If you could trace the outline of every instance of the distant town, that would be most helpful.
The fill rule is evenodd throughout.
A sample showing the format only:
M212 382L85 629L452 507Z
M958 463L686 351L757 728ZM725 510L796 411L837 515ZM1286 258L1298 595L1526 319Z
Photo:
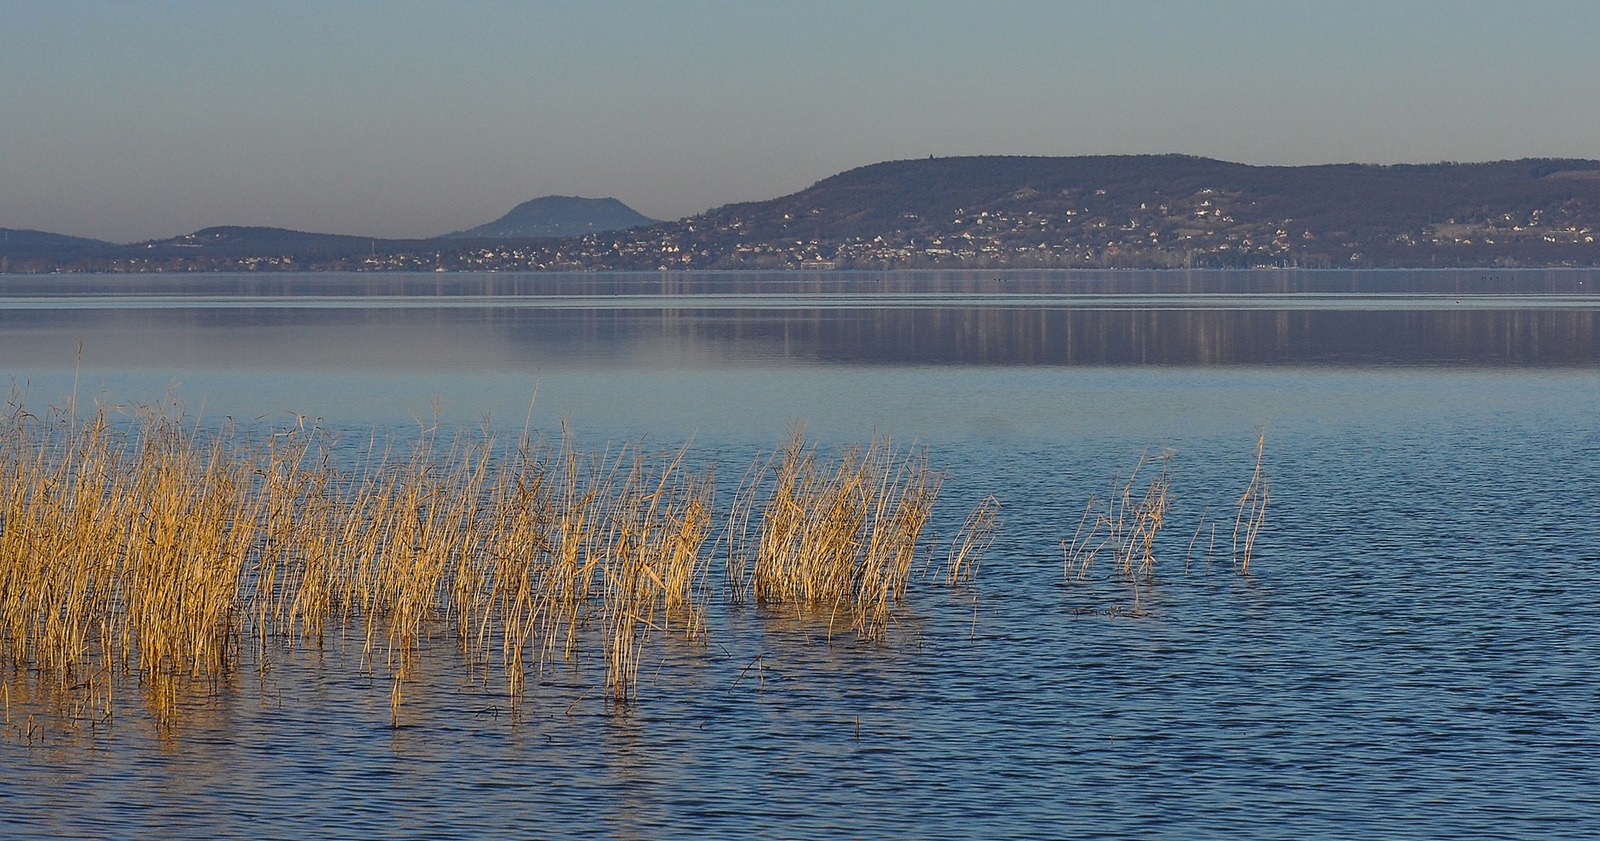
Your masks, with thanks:
M726 206L674 222L653 222L613 200L550 197L527 203L497 222L428 240L388 240L257 228L217 227L165 240L123 245L12 230L0 247L0 272L781 270L1083 268L1347 268L1457 266L1600 266L1600 160L1544 160L1402 166L1254 167L1182 155L1069 158L970 157L890 162L851 170L779 199Z

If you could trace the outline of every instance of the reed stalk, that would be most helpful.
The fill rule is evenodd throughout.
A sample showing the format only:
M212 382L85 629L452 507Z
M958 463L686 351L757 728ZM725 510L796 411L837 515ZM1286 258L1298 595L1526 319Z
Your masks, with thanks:
M1237 504L1237 511L1232 538L1233 559L1240 574L1248 574L1257 538L1264 521L1270 494L1269 483L1263 468L1265 429L1259 431L1253 472L1245 490Z
M946 556L944 578L947 586L972 583L984 557L994 541L998 530L999 502L992 496L988 496L968 516L953 540Z
M1170 464L1175 451L1164 449L1155 455L1144 453L1126 480L1119 478L1112 481L1109 495L1103 502L1091 495L1076 530L1071 538L1062 541L1064 560L1064 576L1069 580L1081 580L1086 577L1101 552L1108 551L1117 574L1123 578L1150 580L1154 574L1156 538L1166 523L1171 504L1170 491ZM1149 480L1142 493L1134 493L1140 474L1153 464L1159 467L1157 474Z

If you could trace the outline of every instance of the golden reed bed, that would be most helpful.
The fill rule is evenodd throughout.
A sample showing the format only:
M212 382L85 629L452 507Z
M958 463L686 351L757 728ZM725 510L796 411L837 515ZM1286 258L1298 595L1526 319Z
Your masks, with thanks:
M443 439L429 428L402 452L372 440L334 455L339 443L323 430L302 424L258 438L205 428L180 413L146 408L117 424L103 411L84 421L60 411L37 417L17 408L0 421L0 667L56 678L78 690L78 714L110 713L112 680L136 674L158 717L171 713L180 681L223 674L237 665L243 645L256 646L262 664L271 645L320 640L333 628L358 631L364 667L386 669L397 714L423 637L448 632L472 663L496 664L514 704L529 674L599 638L609 698L625 701L635 695L641 649L654 634L704 635L705 604L713 595L826 612L829 627L881 639L906 588L941 481L921 451L899 451L885 439L823 457L796 430L788 444L747 471L726 517L716 517L713 474L688 469L683 450L653 454L633 444L612 452L580 452L566 431L554 442L480 434ZM995 528L994 503L986 501L951 545L943 580L969 581ZM720 588L712 586L712 556L727 558Z
M224 677L246 659L265 670L274 650L354 632L363 670L384 670L397 717L424 641L447 634L470 664L497 672L514 706L530 675L596 645L604 657L606 697L623 702L635 697L642 650L658 634L703 639L707 600L750 601L825 617L826 631L883 639L920 557L929 578L947 586L971 582L998 528L998 504L990 497L970 512L934 569L925 532L943 481L921 449L900 450L884 439L822 455L797 428L784 446L747 469L719 515L714 474L687 466L686 451L649 452L634 444L609 452L581 452L565 428L557 439L499 438L489 432L443 437L435 424L401 450L372 438L355 446L305 422L258 437L208 427L174 409L144 408L81 419L60 410L36 416L16 407L0 419L0 673L9 733L12 692L21 674L58 689L58 712L75 721L110 718L116 683L135 677L158 722L199 679ZM1168 508L1170 452L1164 451L1115 484L1103 511L1092 497L1077 535L1064 543L1068 579L1082 579L1102 551L1111 554L1116 575L1148 580ZM1246 572L1267 501L1261 438L1234 530L1234 564ZM1150 462L1160 470L1141 497L1133 494L1134 481Z

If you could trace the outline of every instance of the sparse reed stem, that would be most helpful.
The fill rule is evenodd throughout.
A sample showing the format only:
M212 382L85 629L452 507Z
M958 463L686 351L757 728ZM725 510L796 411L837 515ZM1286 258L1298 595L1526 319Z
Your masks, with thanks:
M1253 556L1256 540L1264 520L1270 494L1268 481L1263 469L1265 428L1259 430L1253 472L1245 490L1237 504L1237 510L1232 539L1234 563L1241 574L1248 574L1251 560Z

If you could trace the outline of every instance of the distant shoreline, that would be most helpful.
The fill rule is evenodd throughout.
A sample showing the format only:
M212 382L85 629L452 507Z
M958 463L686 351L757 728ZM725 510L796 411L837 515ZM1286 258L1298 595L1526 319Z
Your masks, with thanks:
M1083 267L1049 268L1018 267L986 268L947 267L802 269L769 268L749 269L589 269L489 270L452 269L443 271L421 270L282 269L272 270L192 270L94 271L56 270L32 272L0 271L0 278L89 277L212 276L225 277L317 276L326 275L384 277L472 276L476 277L505 276L588 277L617 276L659 277L672 275L821 277L883 275L970 275L981 278L986 275L1123 275L1242 274L1276 274L1479 273L1600 273L1600 264L1592 265L1464 265L1458 266L1284 267Z
M1259 167L1180 155L1057 158L979 157L892 161L843 172L789 196L716 208L682 220L600 230L600 216L586 217L590 232L565 237L485 236L398 240L254 227L215 227L164 240L119 245L35 231L0 230L0 273L92 272L96 273L334 271L383 272L710 271L1181 269L1436 269L1585 268L1600 265L1600 161L1532 159L1472 164Z

